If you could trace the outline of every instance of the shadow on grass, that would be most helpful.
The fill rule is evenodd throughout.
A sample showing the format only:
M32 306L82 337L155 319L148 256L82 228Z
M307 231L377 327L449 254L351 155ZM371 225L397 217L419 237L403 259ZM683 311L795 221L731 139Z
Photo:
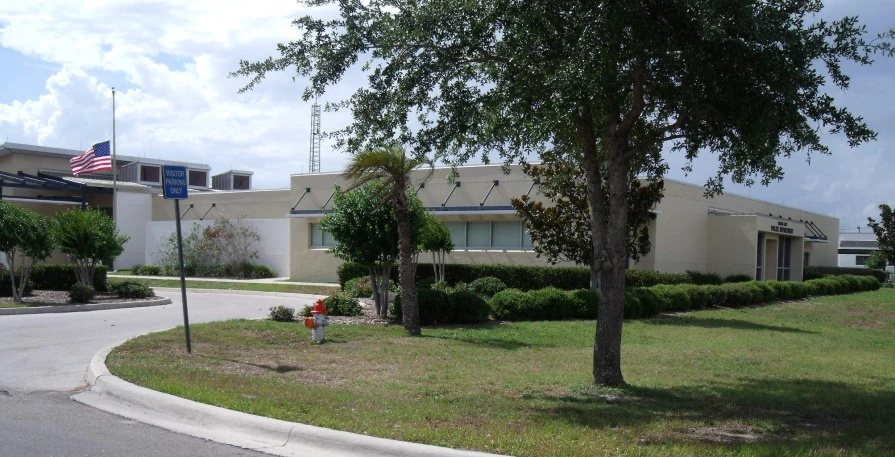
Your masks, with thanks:
M424 334L420 338L430 338L448 340L461 342L477 346L483 346L491 348L509 350L517 350L522 348L541 347L551 347L547 345L532 344L528 342L516 340L512 340L505 338L494 338L488 337L476 338L472 338L456 336L448 336Z
M776 455L795 450L807 451L825 448L877 455L895 455L895 414L895 392L888 390L873 390L846 383L809 380L778 380L744 379L729 383L664 389L632 387L610 389L593 386L583 386L561 395L530 393L525 397L546 405L531 409L547 421L560 420L595 429L623 426L635 426L680 419L689 424L678 429L666 428L644 437L645 442L658 445L685 442L733 443L750 448L750 455ZM707 426L693 428L693 423Z
M247 366L255 367L278 373L287 373L297 371L302 371L302 368L290 365L275 365L277 366L262 364L256 364L237 360L218 357L206 356L207 355L194 354L194 356L222 362L229 362Z
M791 333L814 334L818 332L808 331L791 327L765 325L736 319L706 318L691 316L683 316L679 317L662 317L641 321L649 325L691 326L706 328L719 328L745 330L771 331Z

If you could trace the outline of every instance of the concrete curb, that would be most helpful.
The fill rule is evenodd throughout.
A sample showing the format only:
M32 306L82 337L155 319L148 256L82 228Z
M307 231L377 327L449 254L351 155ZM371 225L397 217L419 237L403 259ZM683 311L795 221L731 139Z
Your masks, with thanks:
M0 308L0 316L5 315L47 314L50 313L68 313L120 309L135 308L166 305L172 303L170 299L163 297L156 298L158 299L135 302L123 302L81 305L48 306L40 307L12 308Z
M287 456L356 457L482 457L495 455L379 438L257 416L200 403L152 390L129 383L111 374L104 363L108 355L120 343L102 350L94 356L87 371L87 381L92 389L72 397L77 401L117 415L192 436L275 455Z
M254 291L246 290L222 289L201 289L187 288L187 293L212 294L241 295L248 295L293 298L307 298L322 299L328 297L325 295L301 294L297 293L277 292ZM179 294L182 290L178 288L173 288L153 287L153 290L168 293L174 293Z

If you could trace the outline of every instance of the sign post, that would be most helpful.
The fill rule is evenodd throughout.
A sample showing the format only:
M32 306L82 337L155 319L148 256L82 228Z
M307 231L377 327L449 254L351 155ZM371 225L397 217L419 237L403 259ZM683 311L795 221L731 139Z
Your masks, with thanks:
M186 292L184 266L182 240L182 233L180 219L180 209L179 200L188 198L188 187L187 172L185 166L168 166L166 164L163 168L163 195L165 199L174 199L175 207L176 228L181 284L183 311L187 353L191 354L191 343Z

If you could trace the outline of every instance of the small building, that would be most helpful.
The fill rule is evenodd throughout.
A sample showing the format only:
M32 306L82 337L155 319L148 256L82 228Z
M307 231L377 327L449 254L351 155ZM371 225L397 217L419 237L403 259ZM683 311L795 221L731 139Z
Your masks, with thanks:
M877 238L870 228L867 228L862 231L852 230L842 230L839 235L838 256L838 266L843 267L866 267L865 263L871 254L879 250ZM891 274L895 273L895 267L891 264L885 269Z

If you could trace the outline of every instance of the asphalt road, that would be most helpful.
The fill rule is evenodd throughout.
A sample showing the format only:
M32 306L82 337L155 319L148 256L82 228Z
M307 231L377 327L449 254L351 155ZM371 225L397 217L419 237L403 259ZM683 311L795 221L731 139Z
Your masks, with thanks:
M59 314L0 316L0 457L14 456L260 456L264 454L210 442L124 419L75 402L69 397L84 387L86 369L92 358L101 349L135 336L183 325L180 295L164 292L175 303L156 307ZM312 303L312 299L200 293L188 295L191 323L241 318L260 318L267 315L269 307L281 305L297 308Z

